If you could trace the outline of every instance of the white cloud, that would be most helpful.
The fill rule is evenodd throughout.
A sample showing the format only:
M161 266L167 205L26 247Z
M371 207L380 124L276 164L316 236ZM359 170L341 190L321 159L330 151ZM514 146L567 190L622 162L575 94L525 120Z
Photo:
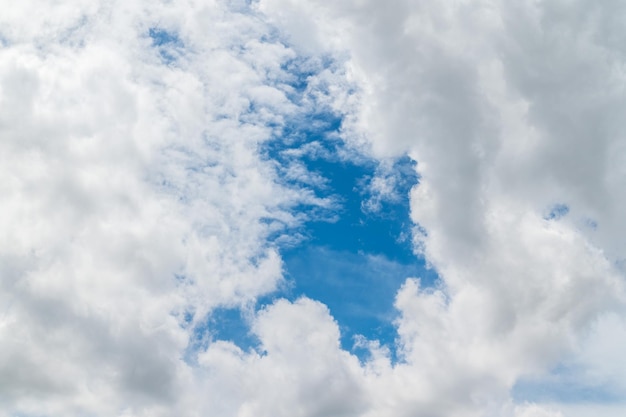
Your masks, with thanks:
M416 160L421 183L411 192L412 219L416 222L416 246L438 270L443 280L440 292L410 290L411 282L398 295L398 306L404 315L399 324L411 371L429 377L412 377L412 393L427 385L431 394L406 394L406 407L415 413L464 415L453 407L461 405L465 413L479 415L493 401L505 403L508 391L518 377L550 368L574 354L576 344L604 311L613 310L623 303L623 220L617 213L624 213L621 120L618 115L623 108L623 53L615 41L621 33L613 18L623 6L606 2L588 9L580 3L540 2L521 4L494 1L438 2L301 2L286 0L263 0L266 11L276 11L277 22L309 16L322 43L350 55L345 66L360 86L358 104L345 110L354 113L344 131L346 139L359 145L366 136L372 153L382 158L407 152ZM554 221L543 220L543 212L558 203L570 207L568 216ZM389 396L402 398L398 391L388 387Z
M229 399L234 396L239 399L224 415L235 415L240 417L259 416L350 416L359 414L365 409L366 399L363 384L363 372L357 359L339 348L339 330L325 306L309 299L302 298L293 303L281 300L261 311L255 321L253 330L261 340L263 356L254 352L246 354L230 343L213 343L198 359L211 375L218 375L213 380L219 392L227 392L224 398Z
M519 406L515 408L515 416L518 417L562 417L563 415L562 413L540 407L534 404Z
M300 221L287 210L296 203L325 204L310 194L277 185L273 167L261 159L258 148L274 134L269 124L279 124L297 110L286 96L288 75L280 67L295 54L278 41L261 41L270 29L254 15L242 14L216 3L168 5L136 2L105 4L62 2L54 6L24 1L2 16L2 36L8 45L0 51L0 149L3 202L0 212L0 263L2 312L0 318L1 407L4 414L90 415L191 415L206 408L204 401L187 410L180 408L185 395L197 382L191 365L182 360L194 327L185 323L185 314L190 312L198 322L216 305L241 305L275 289L282 279L281 259L267 237L278 230L263 219L275 219L290 228ZM149 36L150 27L159 27L178 37L183 48L175 61L163 63Z
M624 100L622 5L614 2L597 3L463 1L448 3L424 1L383 2L264 0L249 7L242 2L19 2L0 14L0 290L0 415L164 416L168 415L279 416L584 416L604 405L512 404L510 391L519 377L544 374L562 361L579 364L581 378L624 394L622 360L610 339L623 334L624 172L623 116ZM283 121L317 105L345 115L341 136L351 145L383 160L408 153L416 161L421 183L411 191L411 217L419 226L415 244L443 278L435 288L421 288L419 280L407 280L396 298L402 362L393 366L383 350L372 341L372 360L364 364L340 348L338 327L325 307L314 300L276 301L250 320L264 352L246 351L219 340L188 361L183 360L194 325L215 307L243 305L275 289L282 280L281 258L268 239L279 223L291 228L300 220L290 209L298 203L327 206L332 203L280 184L271 163L262 159L258 147L279 132ZM291 102L293 76L282 65L305 54L316 68L301 102ZM150 27L168 31L179 40L161 55L148 35ZM383 199L393 195L393 177L379 175L372 185ZM566 204L571 211L560 219L546 220L543 214L556 204ZM314 63L330 56L335 61L328 69ZM293 48L280 42L281 35L291 40ZM303 176L295 164L289 175Z

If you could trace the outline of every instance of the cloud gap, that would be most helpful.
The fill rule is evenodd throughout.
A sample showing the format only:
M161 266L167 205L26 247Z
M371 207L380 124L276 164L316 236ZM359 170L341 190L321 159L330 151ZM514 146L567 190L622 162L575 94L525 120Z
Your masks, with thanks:
M159 55L164 63L169 64L173 63L177 61L185 47L185 45L179 37L178 33L157 27L152 27L148 29L148 35L152 42L152 46L158 51Z
M570 209L568 205L562 203L558 203L558 204L553 205L550 209L548 213L544 218L546 220L559 220L567 215L570 211Z

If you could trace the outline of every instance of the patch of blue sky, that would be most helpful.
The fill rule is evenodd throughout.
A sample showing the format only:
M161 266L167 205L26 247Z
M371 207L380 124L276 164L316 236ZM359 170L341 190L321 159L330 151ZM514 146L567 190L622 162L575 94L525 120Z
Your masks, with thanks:
M181 51L184 47L183 43L176 32L166 30L162 28L154 27L149 29L148 34L152 41L152 46L156 48L163 62L169 64L177 60L180 55Z
M558 220L562 218L568 214L570 210L570 209L567 205L562 203L559 203L554 205L550 208L548 213L543 217L547 220Z
M583 371L579 369L571 369L561 366L554 369L552 373L546 376L533 378L529 377L519 380L514 386L512 390L512 396L515 401L520 402L555 403L600 403L609 404L619 402L623 402L623 398L607 385L592 385L585 382L589 382L579 374Z
M340 326L342 347L349 350L353 348L357 336L362 335L371 340L377 340L395 355L394 342L397 334L393 322L396 317L393 302L397 290L408 277L421 277L425 284L436 280L436 273L426 268L425 262L414 255L409 237L412 224L409 218L408 189L399 192L404 198L398 201L383 202L379 212L367 212L362 209L362 203L367 197L367 193L362 186L365 178L374 175L375 167L355 164L345 161L315 160L310 165L310 170L319 170L329 181L328 192L336 192L340 199L340 208L335 222L314 219L305 226L308 238L302 245L284 249L283 255L288 279L293 283L288 297L293 298L304 295L320 301L327 305ZM401 183L408 188L416 181L414 177Z
M155 27L149 29L149 35L153 42L153 45L160 46L170 44L179 44L180 40L175 32L168 31L164 29Z
M216 339L230 341L236 344L243 350L247 351L258 348L259 344L259 340L250 330L248 322L249 320L245 317L245 313L242 309L234 307L222 307L213 311L208 321L207 326Z
M296 187L307 187L319 196L335 199L337 204L327 209L310 206L297 206L295 215L308 219L300 230L289 232L301 236L287 244L281 244L279 231L276 235L276 242L281 249L288 285L279 292L258 301L257 308L277 297L285 297L291 300L304 296L323 302L329 309L340 327L342 348L352 351L364 360L368 353L354 345L360 335L370 340L377 340L389 349L395 360L394 342L397 335L394 322L397 316L393 303L397 290L408 277L420 277L426 285L437 279L436 272L427 268L423 259L418 258L413 252L410 235L413 225L409 217L409 191L418 181L412 161L407 158L399 158L389 170L396 178L394 182L396 198L388 200L382 199L378 211L364 210L363 204L371 195L369 184L377 174L378 163L365 157L350 159L343 158L342 143L331 134L339 129L342 120L332 115L315 115L308 118L309 122L291 131L282 139L266 143L262 153L275 164L286 185ZM206 326L215 339L230 340L245 350L258 347L258 342L250 332L244 317L235 309L217 310ZM289 176L286 171L294 164L300 164L304 178ZM269 223L275 220L265 219Z
M291 300L303 295L322 302L327 306L340 327L342 348L353 351L359 334L370 340L376 340L389 348L395 360L394 340L398 337L393 323L397 316L393 303L396 292L407 277L424 276L423 266L416 263L402 263L391 260L385 256L347 250L335 250L327 246L305 246L284 253L287 277L293 283L286 297ZM360 352L360 356L367 352Z
M305 220L301 228L287 232L295 239L283 239L279 229L273 238L282 255L287 286L277 293L257 301L256 309L278 297L294 300L304 295L325 304L340 327L342 347L365 359L368 353L355 342L362 336L369 340L375 340L388 349L395 360L395 341L397 334L394 324L397 314L393 306L395 296L402 283L409 277L420 277L425 286L433 283L438 277L413 250L411 236L412 223L409 216L409 190L419 181L412 161L406 156L384 166L379 162L348 148L339 137L342 121L341 116L325 109L293 117L281 126L273 140L261 144L260 152L266 161L274 165L279 179L285 186L313 194L320 199L334 202L324 207L304 203L294 208L293 215ZM213 313L219 319L207 322L215 339L232 341L245 350L258 347L243 316L235 309ZM283 68L294 75L289 81L295 95L306 95L308 77L314 74L315 66L298 70L303 63L294 61ZM390 195L376 194L372 184L382 173L388 178L393 189ZM276 219L262 219L270 224ZM376 199L373 209L371 202Z
M333 198L338 203L331 212L309 213L309 220L301 232L306 238L300 245L282 247L282 253L287 278L291 284L285 295L291 299L306 295L327 305L340 326L342 347L351 351L359 334L370 340L377 340L395 355L394 342L397 335L393 322L396 317L393 303L396 292L407 277L420 277L426 286L437 278L436 272L427 268L425 262L414 254L410 236L413 225L409 216L409 190L419 181L412 161L406 157L397 159L387 170L386 175L393 176L393 198L379 198L377 210L366 209L364 204L373 197L371 183L377 176L380 166L378 162L346 150L336 136L342 120L331 113L306 116L298 125L287 126L282 139L268 143L264 150L268 158L275 162L286 183L293 186L310 188L321 197ZM289 170L296 164L305 177L289 175Z
M188 345L184 354L184 360L188 363L194 364L197 360L197 353L206 350L209 345L217 340L231 342L246 352L261 350L260 341L250 330L250 317L246 317L246 313L250 310L238 307L222 306L212 310L210 314L202 320L193 324L193 327L189 327L190 333L190 337ZM194 313L190 312L184 312L183 323L184 327L191 326L194 320Z
M329 161L320 159L311 161L307 165L310 170L319 174L328 180L326 193L335 195L339 202L340 208L337 213L337 221L332 222L322 221L313 221L307 226L311 236L309 244L327 247L337 251L346 251L354 253L365 253L385 256L389 259L399 262L411 262L415 259L410 241L407 237L411 227L408 204L408 190L398 190L398 194L406 197L399 201L382 201L380 209L376 211L363 210L363 202L370 198L366 183L375 173L375 168L369 165L359 165L344 161ZM404 185L413 184L410 180L405 180Z
M342 141L335 136L341 125L341 118L331 113L322 113L307 116L294 125L285 127L282 139L266 143L262 151L266 158L274 162L283 182L290 186L308 188L323 198L334 198L337 203L331 216L312 216L306 230L310 239L307 244L326 246L339 251L362 252L386 256L392 260L402 262L415 262L409 235L412 223L409 217L409 191L418 181L413 162L407 157L399 158L389 170L394 179L393 199L380 198L378 210L365 210L364 203L373 197L370 185L377 174L378 162L346 149Z

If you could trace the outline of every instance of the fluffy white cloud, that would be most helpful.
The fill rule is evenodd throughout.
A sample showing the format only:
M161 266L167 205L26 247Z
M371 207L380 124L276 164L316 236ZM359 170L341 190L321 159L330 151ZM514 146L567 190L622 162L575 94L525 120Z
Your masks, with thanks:
M372 154L382 158L407 152L416 160L421 183L411 191L412 219L420 226L415 229L416 250L437 268L442 278L440 289L421 289L411 280L399 294L397 305L403 316L398 325L411 380L411 391L403 395L388 382L379 389L395 399L389 413L433 415L484 415L495 401L505 405L508 392L521 375L545 372L578 352L578 343L605 311L622 311L623 293L624 197L624 145L621 113L624 107L623 51L615 41L623 36L614 18L623 8L613 2L594 5L545 1L529 3L489 1L433 2L428 1L378 2L302 2L287 0L264 0L264 9L291 31L290 21L309 19L301 28L316 27L310 36L293 35L294 42L316 39L318 44L349 53L345 68L360 87L359 100L345 111L354 112L344 127L345 139L370 149ZM596 349L610 344L608 332L598 332L585 356L586 371L614 375ZM558 219L547 215L556 204L565 204L570 213ZM522 415L541 415L537 408L529 407ZM403 364L393 370L399 375Z
M260 312L252 329L261 340L262 356L255 352L246 354L231 343L214 343L199 358L199 362L212 374L219 375L213 381L231 394L224 398L235 396L239 399L225 415L235 415L240 417L261 416L349 416L361 414L365 409L367 401L363 383L363 372L356 357L342 350L339 345L339 330L325 306L309 299L303 298L292 303L282 300Z
M253 14L238 13L236 6L210 2L171 5L136 2L62 3L28 2L12 5L1 17L3 47L0 51L0 188L4 197L0 213L0 264L2 312L0 318L1 413L32 415L192 415L205 407L180 409L178 399L195 384L190 364L182 360L194 327L213 307L241 305L275 289L282 279L281 260L267 237L299 222L287 209L296 204L325 205L310 193L283 188L275 180L274 168L260 156L259 148L297 108L288 98L290 76L281 66L295 55L278 41L262 40L271 30ZM160 46L150 36L150 30L163 32Z
M510 392L522 376L542 377L561 362L577 364L577 377L623 396L624 365L611 339L624 334L625 174L623 40L620 3L459 1L316 1L276 0L207 2L23 1L0 13L0 372L0 415L193 416L492 416L579 416L603 410L602 406L513 404ZM339 328L325 307L314 300L278 301L250 317L251 330L260 339L260 351L244 351L230 342L213 341L196 353L190 343L195 327L215 307L245 305L280 286L282 262L269 237L301 221L290 209L299 204L332 207L333 203L280 184L273 164L262 157L260 147L279 132L286 119L319 107L343 114L342 136L350 145L381 160L407 154L416 161L420 182L410 193L416 251L437 269L442 279L434 288L423 287L418 279L408 279L397 295L400 363L392 364L387 352L374 341L361 341L370 347L371 359L363 364L339 346ZM309 59L308 90L297 101L290 61ZM394 179L381 168L371 185L380 199L394 198ZM293 164L286 176L304 183L324 183ZM566 204L570 212L558 219L548 215L556 204ZM334 63L328 69L318 63L330 56Z

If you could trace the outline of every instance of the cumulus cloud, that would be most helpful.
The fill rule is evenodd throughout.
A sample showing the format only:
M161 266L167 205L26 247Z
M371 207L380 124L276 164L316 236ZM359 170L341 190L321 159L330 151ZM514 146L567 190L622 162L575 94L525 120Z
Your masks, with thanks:
M281 259L268 237L300 222L288 209L295 204L325 205L312 194L283 187L275 181L275 169L260 157L259 148L296 109L290 98L289 73L280 66L295 54L278 41L262 40L271 30L253 14L239 12L235 4L168 4L68 2L53 5L27 2L14 6L1 18L4 47L0 50L2 194L0 253L2 282L1 407L7 415L23 414L76 415L148 415L196 413L178 409L177 400L193 381L192 367L182 360L195 327L214 307L241 305L276 289L282 280Z
M509 390L520 376L550 370L575 352L580 340L606 311L623 311L623 221L617 213L624 212L622 163L623 151L619 114L623 106L622 51L615 41L621 37L613 17L622 6L606 3L592 7L577 3L547 2L524 3L488 1L440 3L424 1L387 3L375 2L301 2L286 0L269 0L262 2L279 23L308 18L315 30L309 37L328 47L350 52L345 67L361 88L344 126L344 138L381 158L407 153L416 161L420 182L411 192L415 247L438 271L442 279L440 289L422 289L412 280L398 293L399 331L410 371L425 378L420 386L413 375L415 393L405 395L406 408L427 415L483 415L493 401L504 403ZM556 206L567 207L559 218L544 215ZM540 414L532 406L518 413ZM600 372L598 363L586 367Z
M575 416L624 409L618 404L515 403L512 393L521 377L551 378L561 364L574 364L575 377L624 397L624 368L614 338L624 345L624 165L623 117L624 99L622 5L617 3L466 1L334 1L261 0L253 3L241 1L162 2L22 1L0 14L0 192L0 415L193 416L456 416ZM436 269L441 279L431 287L411 277L396 295L398 363L375 341L365 341L371 356L362 362L339 346L339 327L323 304L307 298L274 301L248 318L260 348L245 351L231 342L211 340L195 345L194 337L209 313L217 307L248 306L281 286L283 269L275 235L287 234L304 219L293 209L304 205L333 209L335 202L320 198L306 186L325 183L295 161L281 174L261 150L266 142L280 139L288 122L322 109L342 118L340 133L349 159L358 152L383 162L370 185L373 198L363 204L375 211L385 199L397 199L397 179L385 163L406 154L415 161L419 183L410 192L415 252ZM545 215L556 207L567 207L557 216Z

